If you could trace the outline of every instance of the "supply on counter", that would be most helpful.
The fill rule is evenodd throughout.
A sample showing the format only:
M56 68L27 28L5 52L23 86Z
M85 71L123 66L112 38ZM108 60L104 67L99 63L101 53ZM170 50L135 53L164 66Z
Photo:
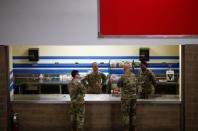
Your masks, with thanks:
M174 81L174 71L172 70L167 70L166 73L166 80L169 81Z
M39 75L39 80L42 81L43 81L44 77L44 75L42 74Z

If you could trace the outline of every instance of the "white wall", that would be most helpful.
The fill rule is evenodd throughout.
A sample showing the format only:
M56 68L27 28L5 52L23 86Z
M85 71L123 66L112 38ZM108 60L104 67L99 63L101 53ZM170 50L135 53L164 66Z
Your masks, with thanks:
M127 45L113 46L114 45L108 46L92 46L88 45L74 46L40 46L35 45L25 46L18 46L14 45L16 46L12 46L12 52L13 56L28 56L28 49L31 48L39 48L39 55L42 56L139 56L139 48L144 47L149 48L150 50L150 56L179 56L179 46L177 45L167 45L153 46L149 45L145 46L137 45L131 45L125 46ZM53 64L57 62L60 63L73 63L77 62L82 63L89 63L96 62L101 63L99 62L109 63L109 59L41 59L36 63L53 63ZM179 63L179 59L150 59L149 63L160 63L164 62L171 63ZM31 63L28 59L14 59L13 62L14 64ZM111 62L115 61L119 61L114 59L115 60L111 60ZM137 59L135 59L135 61L140 61ZM123 60L118 59L122 62Z
M97 0L0 0L0 44L18 44L16 45L24 44L28 45L35 44L68 45L73 44L84 44L82 45L93 44L108 45L115 44L119 45L130 44L192 44L198 44L198 39L143 39L127 38L123 39L119 38L107 38L99 39L97 36L98 32L97 13Z
M157 46L149 45L145 46L141 45L126 45L108 46L110 45L104 46L92 46L88 45L78 46L48 46L34 45L24 46L20 45L22 46L12 46L13 54L13 56L28 56L28 49L31 48L39 48L39 52L40 56L139 56L139 48L143 47L145 48L149 48L150 50L150 55L153 56L179 56L179 46L177 45L163 45Z

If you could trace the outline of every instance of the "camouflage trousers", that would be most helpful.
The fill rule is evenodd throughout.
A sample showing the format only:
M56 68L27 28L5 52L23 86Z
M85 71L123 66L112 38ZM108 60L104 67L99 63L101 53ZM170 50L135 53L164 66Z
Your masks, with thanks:
M84 125L85 109L85 104L83 103L76 103L78 104L74 103L71 103L70 110L71 115L72 129L75 130L83 130Z
M130 129L133 129L135 131L136 123L136 99L121 99L121 105L122 117L123 127L126 128L126 127Z

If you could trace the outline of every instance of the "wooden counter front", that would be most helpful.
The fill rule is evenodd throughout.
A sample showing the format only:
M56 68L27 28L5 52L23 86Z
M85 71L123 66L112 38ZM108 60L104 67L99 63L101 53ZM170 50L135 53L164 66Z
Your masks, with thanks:
M15 101L12 102L13 110L14 112L19 113L19 117L20 131L36 131L34 130L43 131L63 131L70 130L71 127L69 111L69 102L67 101L68 95L63 96L57 95L53 95L50 99L46 100L48 96L40 96L40 100L33 99L33 96L28 99L28 96L23 96L27 100L22 100L22 96L15 97ZM180 101L172 100L163 101L158 99L159 100L138 100L137 109L137 130L142 131L180 131L180 115L181 111L180 108L181 104ZM120 98L113 97L108 95L97 95L97 98L93 96L86 96L87 101L86 102L85 128L85 131L120 131L122 123L121 121ZM100 100L101 97L104 100ZM54 100L52 99L57 98Z

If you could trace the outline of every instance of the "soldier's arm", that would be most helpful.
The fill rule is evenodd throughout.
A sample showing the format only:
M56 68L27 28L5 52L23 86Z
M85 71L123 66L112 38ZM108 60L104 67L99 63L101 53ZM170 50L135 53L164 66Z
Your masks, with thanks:
M82 85L79 81L78 86L79 91L83 93L84 95L86 92L86 88L83 84Z
M88 84L88 76L90 75L86 75L81 81L81 83L85 86L89 85Z
M150 80L151 80L153 85L156 86L156 80L155 76L151 71L149 74Z

